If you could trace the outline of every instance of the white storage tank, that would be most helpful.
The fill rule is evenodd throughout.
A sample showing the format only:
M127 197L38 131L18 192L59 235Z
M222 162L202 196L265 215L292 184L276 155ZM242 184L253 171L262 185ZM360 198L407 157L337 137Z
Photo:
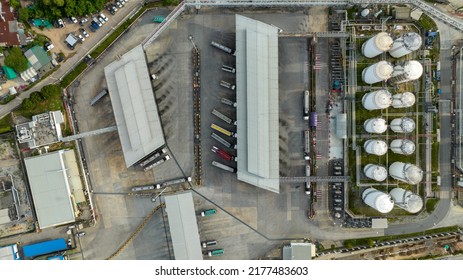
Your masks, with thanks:
M420 35L414 32L410 32L403 35L394 40L393 44L390 50L389 49L389 54L393 57L398 58L417 50L421 47L422 43L422 39Z
M404 64L394 66L392 76L389 80L394 83L401 83L416 80L420 78L422 76L423 72L423 67L421 63L417 61L413 60L402 63Z
M364 144L364 148L367 153L375 155L381 156L387 153L388 148L387 143L381 140L376 140L368 139Z
M367 164L364 168L364 172L365 176L376 181L380 182L384 181L387 177L388 173L386 168L382 166L374 164Z
M379 212L384 214L389 212L393 209L394 205L393 201L390 195L386 193L377 190L373 188L367 188L362 194L362 198L365 204L366 204Z
M373 118L365 121L364 126L365 130L369 133L374 133L379 134L384 133L387 129L387 124L385 120L381 118Z
M396 139L391 142L390 147L393 152L397 154L410 155L414 153L415 151L415 144L413 141L406 139Z
M362 46L362 53L365 57L372 58L384 52L389 50L392 47L393 43L393 39L385 32L381 32L376 35L365 42Z
M421 197L416 194L412 193L411 191L400 188L394 188L389 193L394 201L395 205L405 210L410 213L416 213L420 211L423 207L423 201Z
M365 109L370 110L385 109L389 107L392 103L392 96L390 92L389 91L385 89L381 89L376 91L365 94L362 99L362 103Z
M361 16L363 17L367 17L369 15L370 11L369 9L363 9L361 12Z
M365 83L372 84L387 80L392 77L392 74L394 70L393 66L388 62L386 61L380 61L366 68L362 71L362 79Z
M396 94L392 96L392 107L395 108L405 108L413 106L415 103L415 96L413 93L409 92L403 92L405 93Z
M394 132L399 133L409 133L415 130L415 123L413 119L407 117L403 117L401 118L397 118L392 120L390 124L390 127Z
M421 182L423 177L423 172L420 168L415 165L409 163L395 162L391 164L389 168L389 172L390 176L397 180L399 180L409 184L415 185Z

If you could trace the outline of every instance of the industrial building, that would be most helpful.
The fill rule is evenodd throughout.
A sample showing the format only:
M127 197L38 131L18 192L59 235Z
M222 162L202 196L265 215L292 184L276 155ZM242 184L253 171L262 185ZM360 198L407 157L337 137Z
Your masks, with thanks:
M11 244L13 245L9 245L1 247L0 248L0 261L18 260L20 259L19 255L18 248L17 244Z
M369 66L362 71L362 81L368 84L374 84L380 82L385 81L391 78L394 70L393 65L386 61L381 61Z
M237 132L237 160L237 179L242 181L279 194L279 125L278 88L278 28L240 15L236 15L236 74Z
M423 72L423 67L421 63L417 61L413 60L411 61L407 61L407 62L396 65L393 69L392 76L389 80L391 82L396 84L415 80L419 79L422 76Z
M79 188L82 192L82 184L76 163L75 154L73 150L61 150L54 152L24 159L29 183L39 226L42 229L48 228L70 223L76 220L76 210L74 190Z
M365 94L362 99L362 103L365 109L370 110L386 109L387 108L392 104L392 96L390 92L386 89L381 89L383 90L379 90Z
M407 117L403 117L401 118L396 118L391 121L390 126L391 130L392 130L397 133L409 133L415 130L415 121L412 119Z
M416 213L420 211L423 207L423 201L421 197L416 194L415 194L408 190L406 190L402 188L395 188L390 191L391 196L394 201L395 205L405 210L410 213Z
M22 251L23 251L24 259L29 260L27 259L32 259L39 256L48 254L58 252L64 251L68 249L67 245L66 240L62 238L58 238L58 239L51 240L33 244L23 246Z
M364 172L365 176L376 181L380 182L384 181L387 177L388 173L386 168L382 166L374 164L367 164L364 168Z
M389 51L389 53L392 57L397 58L401 57L419 49L421 49L420 48L422 44L422 39L420 35L414 32L409 32L395 39L392 46Z
M19 144L26 143L30 149L31 149L59 142L62 137L61 124L64 123L64 119L63 114L59 111L53 111L35 115L34 115L31 122L24 123L16 125L16 133Z
M413 154L415 151L415 144L413 141L406 139L394 139L390 144L390 148L392 151L393 152L398 154L409 155Z
M283 247L282 254L283 252L283 260L311 260L316 254L316 247L314 244L310 243L291 243L288 245Z
M418 184L422 181L423 177L423 172L419 167L409 163L395 162L389 166L389 172L390 176L397 180L410 184L414 185Z
M388 126L387 125L386 120L385 120L381 118L371 118L373 119L369 119L364 122L364 129L369 133L381 134L385 132L386 131Z
M389 50L392 46L394 41L393 40L390 36L390 35L385 32L380 32L365 42L362 46L362 53L365 57L372 58L377 56Z
M104 70L118 131L126 166L130 167L148 157L154 152L165 145L165 141L151 83L145 56L142 46L139 45L123 55L117 60L105 67Z
M203 260L200 242L192 194L191 192L186 192L181 194L169 195L164 197L166 205L166 210L168 218L170 232L175 258L175 260Z
M387 153L388 149L387 143L381 140L374 140L370 139L366 141L365 140L364 147L365 151L370 154L381 156Z
M379 212L384 214L388 213L393 209L394 205L394 203L390 195L386 193L377 190L373 188L367 188L362 194L362 198L365 204L366 204Z

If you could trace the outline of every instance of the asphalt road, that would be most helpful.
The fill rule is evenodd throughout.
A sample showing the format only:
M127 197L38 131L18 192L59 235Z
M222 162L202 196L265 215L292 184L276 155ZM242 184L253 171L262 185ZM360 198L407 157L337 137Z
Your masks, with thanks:
M114 15L110 17L109 21L94 33L90 37L86 39L85 43L77 47L77 52L63 63L61 65L59 69L51 75L40 82L30 89L21 93L17 98L5 105L0 105L0 118L2 118L20 105L23 99L28 98L30 94L35 91L40 91L42 87L59 82L66 74L74 69L78 65L82 58L92 51L99 43L112 33L112 30L116 29L120 24L124 22L127 17L140 5L143 0L131 0Z

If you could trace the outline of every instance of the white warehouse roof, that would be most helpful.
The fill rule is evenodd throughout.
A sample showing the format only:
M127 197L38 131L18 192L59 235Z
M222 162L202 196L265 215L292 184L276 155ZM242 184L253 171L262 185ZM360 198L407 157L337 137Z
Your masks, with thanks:
M75 221L74 207L71 198L71 193L68 179L69 177L66 157L64 149L54 152L25 159L25 163L30 187L40 229L61 225Z
M142 46L139 45L123 55L120 59L115 61L104 68L106 78L124 156L127 168L131 166L152 152L165 144L164 137L152 88L148 69L144 52Z
M237 108L237 142L238 164L237 176L240 180L267 190L279 193L279 119L278 96L278 28L240 15L236 15L236 80L237 88L236 92Z
M191 192L186 192L180 194L165 196L166 208L174 253L176 260L201 260L203 259L194 206L192 194Z

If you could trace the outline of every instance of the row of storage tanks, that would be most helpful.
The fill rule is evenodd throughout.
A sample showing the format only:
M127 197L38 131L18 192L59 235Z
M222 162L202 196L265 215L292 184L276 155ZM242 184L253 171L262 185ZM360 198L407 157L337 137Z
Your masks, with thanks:
M370 59L387 51L392 57L399 58L421 48L422 40L420 35L413 32L405 34L394 40L384 31L366 41L362 46L362 54ZM421 197L407 190L400 188L393 188L389 194L369 187L362 194L363 201L371 207L382 213L389 213L395 205L411 213L416 213L422 209L423 203ZM370 66L363 70L362 77L364 82L371 84L387 80L397 83L401 83L418 79L422 76L424 70L420 62L411 60L393 67L388 61L381 61ZM395 162L390 165L388 170L383 166L375 164L367 164L364 168L364 174L369 178L379 182L384 181L388 175L397 180L413 185L419 184L423 178L423 171L417 166L409 163ZM395 108L406 108L415 105L415 97L413 93L407 92L393 95L388 91L383 89L365 94L362 99L362 103L365 109L370 110L385 109L391 106ZM397 133L411 133L415 128L415 123L412 118L404 117L393 119L390 124L390 128ZM415 150L415 143L407 139L395 139L390 144L390 149L396 154L411 155ZM367 140L364 144L364 148L367 153L380 156L386 154L388 150L388 144L382 140ZM364 127L367 132L378 134L384 133L387 129L387 122L382 117L365 120Z
M414 32L404 34L395 40L386 32L381 32L376 35L365 42L362 46L362 53L365 57L372 58L377 56L387 51L392 57L397 58L401 57L419 49L422 44L422 39L420 35ZM400 83L419 79L423 73L423 67L419 61L411 60L394 66L390 63L386 61L380 61L366 68L362 72L362 79L365 83L372 84L387 80L396 83Z

